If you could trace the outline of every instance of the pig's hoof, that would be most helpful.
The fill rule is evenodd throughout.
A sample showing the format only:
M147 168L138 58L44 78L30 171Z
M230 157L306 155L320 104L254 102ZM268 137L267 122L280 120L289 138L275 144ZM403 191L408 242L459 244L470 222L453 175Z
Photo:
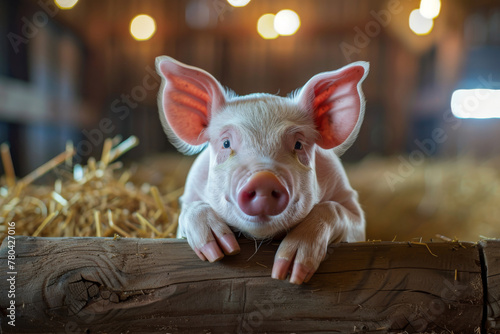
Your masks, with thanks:
M210 263L215 262L223 258L224 256L219 246L215 240L209 242L199 249L199 250L206 258Z
M300 263L293 263L289 260L285 258L279 258L275 260L272 272L272 278L281 280L285 280L290 271L290 283L299 285L303 283L307 283L315 272L315 270L311 268Z
M306 283L311 278L313 273L314 273L314 270L300 263L295 263L293 269L290 279L290 283L299 285L303 283Z
M230 234L225 234L220 238L218 239L219 243L223 250L226 255L234 255L239 253L240 251L240 247L237 241L232 233Z
M286 279L286 278L288 274L291 261L285 258L280 258L275 260L272 271L272 278L282 280Z

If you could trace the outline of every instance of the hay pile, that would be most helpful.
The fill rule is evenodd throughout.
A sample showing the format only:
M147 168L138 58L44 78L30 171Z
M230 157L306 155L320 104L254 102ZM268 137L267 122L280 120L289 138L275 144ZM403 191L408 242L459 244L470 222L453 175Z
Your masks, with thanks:
M91 158L86 166L72 165L72 158L75 153L72 145L68 143L66 151L62 153L22 179L16 180L8 146L2 145L2 160L6 174L0 181L0 241L7 235L7 222L15 222L15 234L20 235L60 237L87 236L110 236L162 238L175 236L178 214L177 200L183 189L177 189L162 196L158 188L145 183L140 185L130 182L133 170L123 170L122 162L115 162L122 154L138 144L137 137L131 137L121 143L119 137L105 140L101 161ZM52 185L33 185L33 181L56 168L61 177Z
M481 161L468 156L463 156L452 159L428 160L416 165L406 164L410 160L400 157L388 158L370 157L359 163L347 167L349 178L353 187L358 191L361 203L367 217L367 237L371 239L391 240L395 237L399 240L411 240L418 237L428 241L438 234L453 239L476 241L484 237L500 237L500 160L496 159Z

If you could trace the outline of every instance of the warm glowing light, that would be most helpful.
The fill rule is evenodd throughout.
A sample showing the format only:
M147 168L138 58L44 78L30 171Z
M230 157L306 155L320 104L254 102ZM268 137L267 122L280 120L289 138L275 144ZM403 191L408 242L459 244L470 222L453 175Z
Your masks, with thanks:
M274 27L275 15L273 14L267 13L269 14L265 14L260 17L257 23L257 30L261 37L265 39L274 39L278 37L280 35L275 31Z
M243 7L247 5L251 0L227 0L228 3L234 7Z
M275 17L274 22L274 28L278 34L285 36L293 35L299 29L300 25L300 19L297 13L289 9L285 9L278 12Z
M430 33L433 27L434 23L432 19L429 19L422 16L419 9L416 9L411 12L409 19L409 24L410 28L415 34L420 35L426 35Z
M439 0L421 0L420 5L420 12L422 16L428 19L433 19L437 17L439 15L441 7L441 1Z
M74 7L78 1L79 0L54 0L55 4L61 9L66 9L64 10L70 9Z
M463 89L453 92L451 100L451 110L454 115L459 118L476 118L481 119L496 118L500 118L500 90L484 89Z
M156 24L154 19L148 15L142 14L137 16L131 21L130 28L130 32L134 39L140 41L144 41L150 39L154 34L156 30Z

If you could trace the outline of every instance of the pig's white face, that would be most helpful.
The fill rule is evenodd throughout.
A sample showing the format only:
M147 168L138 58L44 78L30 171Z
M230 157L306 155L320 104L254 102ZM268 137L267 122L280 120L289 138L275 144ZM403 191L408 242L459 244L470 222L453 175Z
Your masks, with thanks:
M311 117L290 99L264 94L255 94L246 97L229 100L223 110L213 117L207 130L210 143L210 162L208 184L210 191L207 195L210 205L228 224L245 233L257 238L267 238L290 229L307 215L318 201L318 195L314 164L314 146L318 135ZM271 172L283 187L281 196L289 197L281 202L280 209L270 211L261 203L253 203L253 207L247 209L241 199L245 186L260 172ZM266 202L277 200L269 197Z

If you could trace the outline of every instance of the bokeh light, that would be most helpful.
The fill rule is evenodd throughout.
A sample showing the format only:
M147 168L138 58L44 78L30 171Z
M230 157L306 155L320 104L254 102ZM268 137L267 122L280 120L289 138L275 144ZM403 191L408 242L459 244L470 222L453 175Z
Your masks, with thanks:
M140 41L144 41L150 39L154 34L156 30L156 24L154 19L150 15L141 14L133 18L130 25L130 32L134 39Z
M451 110L455 117L460 118L474 118L479 119L500 118L500 90L484 89L461 89L456 91L452 94L451 103Z
M227 1L231 6L236 7L243 7L247 5L251 0L227 0Z
M428 19L433 19L437 17L439 15L441 7L441 1L439 0L421 0L420 5L420 12L422 16Z
M265 39L274 39L276 38L280 35L275 31L274 26L275 15L270 13L269 13L262 15L259 19L257 23L257 30L261 37Z
M410 28L415 34L420 35L426 35L430 33L432 31L434 23L432 19L429 19L422 16L419 9L416 9L411 12L409 19L409 24Z
M299 29L301 23L298 14L292 10L286 9L279 11L276 15L274 19L274 28L277 33L283 36L287 36L292 35Z
M65 10L70 9L74 7L78 1L79 0L55 0L54 2L60 9L64 9Z

